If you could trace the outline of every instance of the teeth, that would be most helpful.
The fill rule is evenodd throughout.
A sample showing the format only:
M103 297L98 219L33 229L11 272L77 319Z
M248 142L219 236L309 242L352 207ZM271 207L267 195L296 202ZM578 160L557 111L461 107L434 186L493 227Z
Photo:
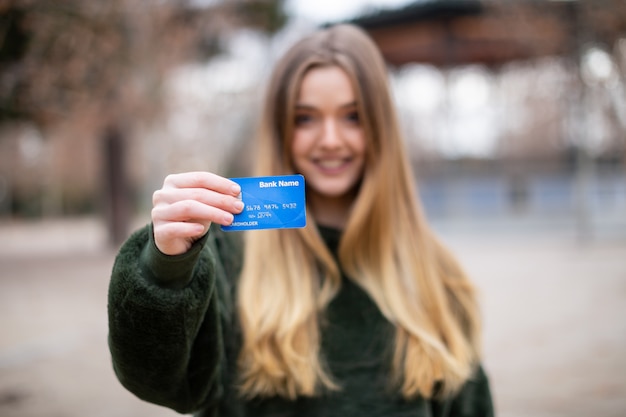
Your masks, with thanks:
M340 159L338 160L322 160L318 161L318 164L323 168L329 169L333 169L338 168L344 164L344 160Z

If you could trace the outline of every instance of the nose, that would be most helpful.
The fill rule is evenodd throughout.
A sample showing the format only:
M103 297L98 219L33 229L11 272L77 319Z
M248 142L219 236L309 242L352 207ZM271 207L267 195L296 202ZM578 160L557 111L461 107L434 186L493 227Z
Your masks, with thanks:
M341 145L341 136L340 129L337 122L334 119L324 120L324 125L320 140L320 145L329 148L335 148Z

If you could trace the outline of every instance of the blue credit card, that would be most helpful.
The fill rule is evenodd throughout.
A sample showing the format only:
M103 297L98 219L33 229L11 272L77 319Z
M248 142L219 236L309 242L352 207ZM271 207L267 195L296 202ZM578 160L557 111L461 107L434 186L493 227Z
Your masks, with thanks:
M236 214L232 224L228 226L220 226L223 231L234 231L287 228L301 228L306 226L305 181L303 175L287 175L283 176L252 177L244 178L230 178L241 186L241 198L244 203L244 209L240 214Z

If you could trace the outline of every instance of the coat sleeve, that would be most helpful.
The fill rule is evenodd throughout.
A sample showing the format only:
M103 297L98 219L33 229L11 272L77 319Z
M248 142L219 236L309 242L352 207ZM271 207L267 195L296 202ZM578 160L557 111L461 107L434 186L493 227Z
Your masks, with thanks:
M220 375L224 366L224 348L220 307L225 303L219 301L216 289L217 274L220 270L219 258L211 248L206 237L195 243L188 253L178 256L167 256L157 250L150 225L133 234L120 249L113 267L108 296L109 346L116 375L123 386L143 400L170 408L180 413L187 413L216 405L222 390Z

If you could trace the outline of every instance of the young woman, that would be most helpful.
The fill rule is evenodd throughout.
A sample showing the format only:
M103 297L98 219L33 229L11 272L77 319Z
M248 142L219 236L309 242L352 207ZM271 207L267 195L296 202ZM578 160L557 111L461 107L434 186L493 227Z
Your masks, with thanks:
M293 46L278 63L269 84L258 140L256 175L302 174L306 178L308 219L306 228L228 233L219 230L243 209L237 184L214 173L194 172L168 176L153 198L152 224L132 235L122 248L114 265L109 295L109 343L115 370L121 383L140 398L185 413L195 412L202 416L492 416L493 407L487 378L480 365L480 320L473 287L459 265L429 229L419 203L388 86L385 64L372 41L360 30L350 25L339 25L316 32Z

